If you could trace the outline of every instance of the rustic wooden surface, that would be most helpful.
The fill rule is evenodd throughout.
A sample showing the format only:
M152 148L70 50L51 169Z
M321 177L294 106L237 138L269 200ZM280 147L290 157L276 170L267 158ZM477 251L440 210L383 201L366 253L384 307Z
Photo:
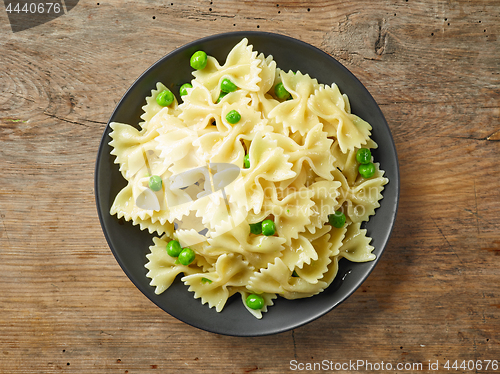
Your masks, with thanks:
M500 360L500 177L500 5L497 0L402 0L242 1L202 0L136 1L101 0L81 2L66 15L38 27L16 33L11 31L5 11L0 5L0 373L106 372L115 373L292 373L291 360L303 363L366 361L373 363L423 363L423 369L393 372L429 372L427 363L439 361L439 372L471 372L475 370L444 370L445 360ZM94 162L101 135L114 106L128 87L147 67L175 48L200 37L231 30L257 30L279 32L315 45L337 58L362 81L380 105L392 131L398 151L401 174L401 198L396 226L383 258L365 283L342 305L313 323L279 335L259 338L241 338L215 335L186 325L164 313L139 292L121 270L108 247L98 222L93 191Z

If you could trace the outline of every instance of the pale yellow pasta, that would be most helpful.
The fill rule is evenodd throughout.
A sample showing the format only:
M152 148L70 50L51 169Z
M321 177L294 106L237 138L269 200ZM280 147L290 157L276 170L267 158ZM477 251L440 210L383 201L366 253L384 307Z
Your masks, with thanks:
M221 66L216 59L210 56L207 65L204 69L192 72L197 81L204 85L211 93L214 103L220 95L220 83L224 78L228 78L241 89L252 92L260 91L258 84L261 80L260 73L262 69L258 66L261 62L257 57L257 52L254 52L252 46L248 46L248 40L245 38L232 49L229 53L225 64Z
M163 293L179 277L202 303L221 312L231 296L239 293L246 309L257 318L261 318L278 296L290 299L309 297L320 293L332 283L338 271L338 261L342 258L357 262L374 260L375 256L366 231L359 225L374 215L387 179L372 158L376 171L374 177L364 178L359 174L356 153L360 147L375 149L378 145L370 138L372 127L351 112L349 100L335 84L323 85L303 72L281 71L271 56L258 55L244 39L232 49L223 66L213 57L208 58L207 68L193 72L192 86L179 104L175 101L165 108L156 103L156 96L167 88L159 82L146 101L139 130L125 124L111 123L112 153L127 184L117 195L109 212L163 237L153 239L146 267L156 293ZM166 252L166 245L173 240L194 251L195 260L185 266ZM268 236L251 231L251 225L259 224L264 220L272 220L276 227L276 233ZM329 216L341 209L346 214L346 224L339 229L329 224ZM261 295L263 303L261 309L251 309L244 300L251 294ZM222 79L230 79L238 89L219 98ZM290 101L279 99L274 92L276 83L281 83L291 95ZM236 110L242 118L235 124L228 122L226 115ZM151 176L159 177L163 184L153 190L149 183Z
M375 256L372 252L374 248L369 244L372 239L366 236L366 229L360 229L360 223L353 223L347 227L343 243L339 250L340 254L340 257L344 257L350 260L350 261L359 262L371 261L375 259Z
M238 289L238 291L241 295L242 298L242 302L245 307L255 318L260 319L262 318L262 313L268 312L267 311L268 307L273 305L274 304L272 300L277 298L277 294L267 293L262 293L261 296L262 296L264 300L264 304L263 308L259 309L252 309L247 306L246 302L245 302L247 297L251 294L246 288L242 287L243 288Z
M311 283L300 277L294 277L293 273L281 258L276 258L274 264L270 264L267 269L262 269L250 278L248 287L252 290L259 290L266 293L276 293L288 299L294 299L307 297L315 295L319 293L325 289L327 285L324 281L320 280L316 283Z
M340 147L343 153L355 148L359 148L367 143L369 139L371 127L368 123L350 112L350 107L345 105L346 102L335 84L331 87L327 86L318 88L310 98L308 102L308 106L312 113L313 113L326 122L326 127L329 133L335 132ZM332 131L331 127L336 129Z
M142 109L144 112L140 118L145 122L141 122L138 124L142 127L150 124L150 120L158 113L163 110L171 114L173 113L177 113L177 105L178 107L177 99L174 99L174 103L169 107L165 108L159 105L156 101L156 96L162 91L166 89L166 88L162 83L158 82L156 89L151 91L151 96L146 97L146 105L143 106Z
M311 261L309 264L305 264L301 267L293 268L297 275L301 278L312 284L317 284L320 278L321 280L327 271L333 254L332 245L329 241L330 234L322 234L320 237L310 242L316 254L316 259Z
M284 86L291 95L292 99L279 103L269 114L269 118L274 118L277 122L281 122L293 132L298 132L302 135L304 135L319 123L318 116L308 108L308 103L315 90L321 88L316 79L310 78L308 74L304 75L300 72L295 73L291 72L285 73L281 70L281 79Z
M237 255L224 253L218 257L212 271L204 272L198 272L194 274L184 276L181 280L189 287L188 291L194 292L194 298L201 298L203 304L208 303L210 307L215 307L218 312L222 310L227 300L236 290L235 288L247 286L250 277L254 273L254 269L247 261L243 260L242 255Z
M151 278L151 285L156 287L155 292L159 294L165 291L172 283L178 274L184 273L185 274L196 274L201 271L203 271L203 267L193 266L194 265L186 266L176 263L175 264L175 259L168 255L164 249L168 242L159 238L153 238L154 243L155 245L150 247L151 253L147 255L149 261L146 265L146 267L149 271L147 277Z

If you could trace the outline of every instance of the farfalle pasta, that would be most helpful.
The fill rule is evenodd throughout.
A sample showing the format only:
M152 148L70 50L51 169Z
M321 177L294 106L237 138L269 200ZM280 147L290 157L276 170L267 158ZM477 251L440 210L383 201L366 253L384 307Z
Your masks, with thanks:
M387 179L374 158L360 162L359 149L373 149L378 146L370 137L372 128L368 123L351 112L349 100L334 83L328 86L302 72L281 71L271 56L259 55L244 39L232 49L223 65L210 56L197 64L193 79L185 91L180 104L175 99L167 105L156 98L168 88L159 82L146 100L138 129L128 124L111 123L112 153L127 184L116 196L110 213L156 235L147 258L147 274L157 294L164 292L178 277L200 301L220 313L231 296L239 293L246 309L260 319L278 296L290 299L310 297L324 291L335 279L340 258L358 262L374 260L372 241L360 224L368 220L378 206ZM274 90L278 84L281 90L279 94ZM335 217L342 218L339 225Z

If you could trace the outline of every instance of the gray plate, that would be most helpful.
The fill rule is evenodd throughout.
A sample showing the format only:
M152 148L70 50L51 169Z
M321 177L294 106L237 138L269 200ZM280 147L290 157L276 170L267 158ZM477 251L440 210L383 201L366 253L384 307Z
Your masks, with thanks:
M390 130L378 105L358 79L336 60L319 49L298 40L281 35L262 32L233 32L204 38L188 44L166 55L142 74L125 93L112 115L104 132L97 156L95 175L95 189L97 209L104 234L115 257L123 270L138 289L159 307L181 321L204 330L221 334L240 336L255 336L279 333L298 327L314 320L330 311L353 293L367 277L376 265L387 243L395 221L399 194L399 173L396 151ZM354 113L370 123L373 128L372 137L380 146L373 153L375 160L379 162L390 182L386 185L380 207L366 225L377 259L367 263L352 263L344 259L340 261L338 275L329 288L320 294L311 298L296 300L278 299L261 320L254 318L244 307L238 294L229 299L223 311L219 313L195 299L178 277L170 288L161 295L156 295L146 276L147 270L144 266L147 261L146 256L152 243L152 235L127 222L120 221L114 216L110 216L109 211L116 195L126 184L110 152L109 123L114 121L136 125L140 122L141 108L159 80L177 94L181 85L192 79L189 57L197 50L203 50L223 64L228 53L243 37L247 37L255 50L274 57L278 67L285 71L292 70L310 74L321 83L328 84L336 83L342 92L348 95Z

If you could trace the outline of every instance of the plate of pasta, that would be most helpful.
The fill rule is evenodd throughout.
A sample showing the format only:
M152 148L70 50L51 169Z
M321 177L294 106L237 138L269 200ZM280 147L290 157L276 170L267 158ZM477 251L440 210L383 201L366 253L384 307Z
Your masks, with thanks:
M279 333L301 326L329 312L352 294L370 274L387 244L396 216L399 192L399 175L396 151L390 130L378 105L360 81L342 65L326 53L308 44L286 36L262 32L233 32L200 39L170 52L143 73L131 86L116 107L103 134L96 162L95 187L97 209L105 237L117 261L131 281L156 305L176 318L198 328L216 333L239 336L255 336Z

